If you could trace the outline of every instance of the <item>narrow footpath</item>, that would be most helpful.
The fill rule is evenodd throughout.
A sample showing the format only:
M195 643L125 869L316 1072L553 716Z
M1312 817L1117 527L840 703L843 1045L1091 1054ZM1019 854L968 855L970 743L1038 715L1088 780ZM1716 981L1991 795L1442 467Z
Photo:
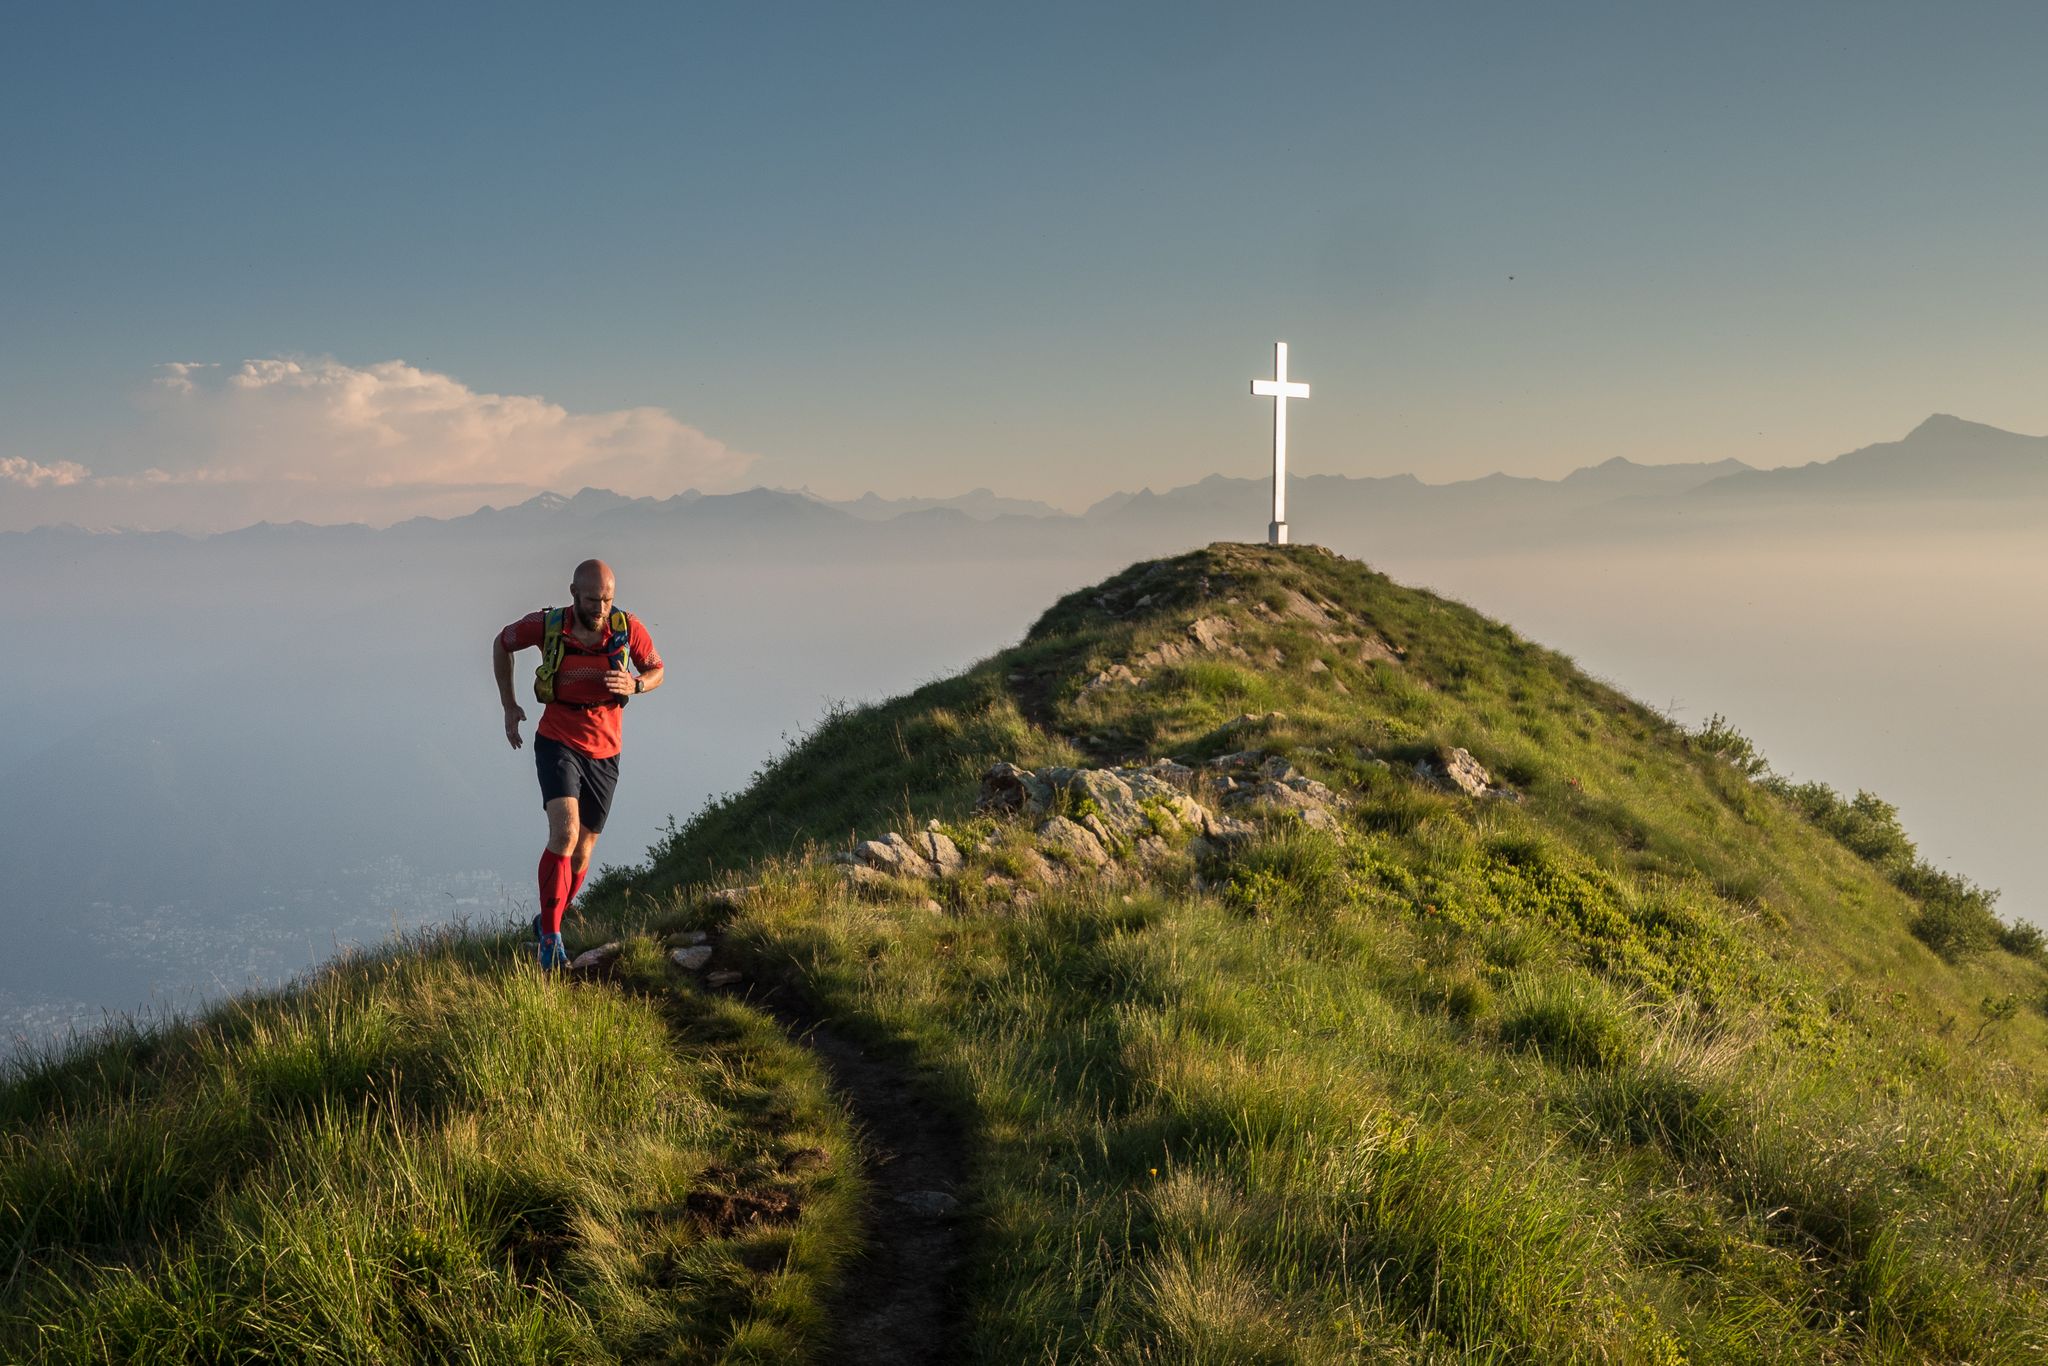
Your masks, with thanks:
M959 1273L964 1259L965 1235L956 1200L965 1179L964 1136L955 1120L918 1091L902 1064L875 1056L819 1019L793 991L772 989L752 997L819 1058L860 1129L869 1197L863 1220L863 1248L834 1302L835 1339L824 1360L836 1366L935 1366L962 1361Z

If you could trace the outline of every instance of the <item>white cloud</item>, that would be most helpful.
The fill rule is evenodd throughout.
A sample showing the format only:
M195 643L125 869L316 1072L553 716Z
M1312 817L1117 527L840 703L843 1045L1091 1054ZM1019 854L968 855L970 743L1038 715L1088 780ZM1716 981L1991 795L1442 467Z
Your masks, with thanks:
M91 479L91 470L72 461L60 461L50 466L19 457L0 458L0 479L31 488L66 487Z
M632 495L666 496L689 487L720 489L735 486L753 460L654 406L578 414L537 396L480 393L450 376L394 360L357 368L332 359L267 358L247 361L225 377L207 375L204 363L171 362L157 381L156 415L169 426L167 447L185 458L162 461L164 478L305 483L335 490L389 490L482 485L570 490L589 484Z

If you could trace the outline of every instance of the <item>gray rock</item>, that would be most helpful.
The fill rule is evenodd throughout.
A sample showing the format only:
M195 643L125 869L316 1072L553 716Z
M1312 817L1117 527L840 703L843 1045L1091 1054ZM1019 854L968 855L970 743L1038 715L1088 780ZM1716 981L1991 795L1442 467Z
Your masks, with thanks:
M1142 767L1124 768L1115 771L1133 788L1134 793L1142 797L1148 794L1148 789L1160 784L1186 792L1192 790L1195 778L1194 769L1170 759L1163 759Z
M1402 664L1405 652L1376 636L1368 636L1360 644L1357 657L1360 664L1369 665L1375 662L1382 662L1395 665Z
M1455 748L1439 756L1441 769L1446 779L1459 790L1470 796L1484 796L1492 785L1490 775L1469 752L1461 748Z
M1113 852L1120 841L1118 835L1110 828L1101 815L1092 812L1082 818L1080 824L1092 834L1105 849Z
M671 954L671 960L685 971L695 972L703 970L712 959L714 951L709 945L698 945L690 947L679 948Z
M1038 826L1036 832L1039 841L1046 849L1063 853L1076 865L1098 869L1110 861L1110 856L1095 836L1082 826L1064 817L1052 816Z
M1284 590L1282 613L1308 622L1317 626L1329 626L1335 624L1333 619L1324 609L1294 589Z
M849 863L838 866L841 875L852 890L861 893L884 895L890 894L895 889L891 876L865 864Z
M909 840L899 833L891 832L885 836L883 842L895 855L899 871L905 875L929 879L937 875L937 871L927 857Z
M1211 616L1201 618L1190 624L1187 635L1204 650L1217 651L1224 649L1229 643L1228 637L1235 632L1235 625L1227 618Z
M1034 773L1007 762L1000 762L989 769L982 777L977 808L981 810L1018 812L1029 815L1041 814L1050 808L1052 797L1051 785Z
M862 865L880 872L894 874L901 872L900 859L897 851L884 841L871 839L858 842L850 852L850 858L841 861Z
M1084 696L1115 686L1139 686L1145 680L1126 665L1119 663L1096 674L1085 683L1079 691Z
M954 841L940 830L929 829L913 837L912 842L917 851L933 868L939 877L955 877L965 869L966 860Z
M1246 821L1218 813L1208 812L1202 828L1203 837L1217 844L1227 845L1251 838L1255 833L1255 827Z
M1313 829L1333 835L1341 834L1343 828L1339 820L1327 807L1311 806L1301 810L1301 817L1304 823Z
M705 979L707 985L713 988L721 988L733 985L744 980L744 974L736 970L727 969L709 973Z

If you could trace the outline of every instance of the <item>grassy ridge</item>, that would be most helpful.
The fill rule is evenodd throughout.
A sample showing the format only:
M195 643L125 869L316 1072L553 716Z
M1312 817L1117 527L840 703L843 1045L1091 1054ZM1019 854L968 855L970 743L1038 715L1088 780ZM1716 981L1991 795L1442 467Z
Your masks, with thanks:
M123 1363L216 1360L450 1361L785 1360L821 1339L824 1292L850 1245L857 1188L848 1133L808 1056L743 1007L667 988L659 947L642 935L629 943L622 990L542 980L504 939L444 937L374 960L343 961L291 992L236 1003L184 1028L103 1040L81 1051L20 1064L0 1097L0 1265L0 1359ZM770 1218L734 1222L734 1197L762 1203Z
M980 1119L973 1359L992 1361L1690 1360L2035 1360L2048 1346L2041 1259L2048 1228L2041 964L1983 941L1945 960L1914 932L1926 912L1893 858L1873 859L1803 798L1724 755L1727 734L1691 735L1476 614L1320 554L1217 547L1160 568L1145 566L1055 606L1019 649L897 701L841 716L675 835L632 885L667 898L773 817L776 848L947 817L973 859L939 917L909 887L901 902L857 903L810 862L778 861L724 932L760 973L785 972L837 1017L944 1077L949 1101ZM1020 902L980 880L1006 870L1002 830L968 816L974 777L986 764L1169 753L1194 761L1251 745L1278 753L1354 798L1339 838L1275 817L1251 847L1226 860L1186 851L1134 882L1071 884ZM1151 667L1143 687L1087 687L1102 670L1182 636L1195 615L1228 618L1236 648ZM1419 782L1409 768L1451 744L1470 749L1523 800L1474 802ZM1404 649L1400 662L1363 658L1297 602Z

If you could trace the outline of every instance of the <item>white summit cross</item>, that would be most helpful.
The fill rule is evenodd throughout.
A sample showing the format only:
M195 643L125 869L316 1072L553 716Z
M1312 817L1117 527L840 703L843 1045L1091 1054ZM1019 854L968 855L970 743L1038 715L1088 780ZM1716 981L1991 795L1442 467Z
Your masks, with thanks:
M1302 399L1310 398L1310 387L1307 383L1289 382L1287 370L1288 347L1286 342L1275 342L1275 379L1250 381L1253 396L1271 397L1275 401L1274 422L1273 520L1269 529L1269 542L1276 545L1289 543L1285 511L1286 449L1287 430L1286 407L1289 398Z

